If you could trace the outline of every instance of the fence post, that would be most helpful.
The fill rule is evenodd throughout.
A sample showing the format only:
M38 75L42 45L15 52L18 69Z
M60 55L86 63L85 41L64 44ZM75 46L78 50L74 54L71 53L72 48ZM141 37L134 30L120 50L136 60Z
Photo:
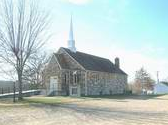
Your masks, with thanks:
M15 83L14 81L13 88L13 101L15 104L16 99L15 101L15 92L16 90Z
M10 87L8 87L8 93L10 93Z
M3 89L2 87L2 94L4 94Z

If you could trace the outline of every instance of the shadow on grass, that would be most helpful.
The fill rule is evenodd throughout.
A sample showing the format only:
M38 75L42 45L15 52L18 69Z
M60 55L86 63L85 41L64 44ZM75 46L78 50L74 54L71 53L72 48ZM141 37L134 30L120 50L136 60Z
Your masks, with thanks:
M141 100L156 99L160 99L160 100L163 98L156 98L164 95L103 95L101 96L88 96L76 97L62 96L56 97L58 96L52 97L35 97L31 98L33 97L24 98L23 103L36 104L40 104L55 105L70 104L78 102L82 102L95 100L110 99L119 102L128 102L128 99ZM166 100L165 98L164 100Z
M25 103L34 104L38 104L53 105L57 105L68 104L73 103L86 101L93 100L92 98L82 97L73 97L65 96L67 97L63 96L56 96L54 97L28 97L24 98L22 102Z
M76 97L62 96L56 97L58 96L52 97L26 97L22 100L24 101L16 101L16 103L14 103L13 104L12 99L0 99L0 107L10 107L14 106L17 107L17 106L32 105L42 104L49 105L55 105L72 104L77 102L81 102L97 100L107 99L119 102L128 102L129 99L140 100L146 100L150 99L161 100L168 100L168 98L157 98L162 96L164 95L103 95L101 96L88 96Z
M141 100L156 99L157 99L157 97L163 96L166 94L158 95L141 95L127 94L121 94L119 95L104 95L90 96L85 96L83 97L91 98L95 99L93 98L98 99L116 99L121 100L130 99ZM164 100L166 100L165 98Z
M164 122L164 121L159 120L167 117L164 116L168 116L168 113L166 112L158 112L160 113L153 111L146 111L130 110L126 110L114 107L112 108L99 107L93 106L94 107L90 106L89 107L87 106L82 107L80 106L75 106L68 105L64 106L60 106L66 109L73 110L74 114L76 113L85 114L85 116L87 116L101 120L105 120L113 119L121 121L121 120L124 121L129 120L133 122L133 123L137 123L138 120L140 124L142 124L142 120L145 124L153 122L153 119L155 119L155 122L158 124ZM124 123L125 125L125 122Z

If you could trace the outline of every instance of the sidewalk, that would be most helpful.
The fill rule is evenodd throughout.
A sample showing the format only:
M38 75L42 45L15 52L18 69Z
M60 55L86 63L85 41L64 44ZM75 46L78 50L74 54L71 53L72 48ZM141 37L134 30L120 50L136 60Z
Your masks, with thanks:
M39 95L41 91L42 90L29 90L21 92L24 94L22 95L28 96L35 95ZM14 93L6 93L4 94L0 94L0 98L13 97ZM16 92L15 95L18 96L19 92Z

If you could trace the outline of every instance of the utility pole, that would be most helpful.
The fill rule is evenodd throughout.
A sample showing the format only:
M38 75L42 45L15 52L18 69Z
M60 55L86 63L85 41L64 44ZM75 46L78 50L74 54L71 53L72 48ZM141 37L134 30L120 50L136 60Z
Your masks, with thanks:
M159 71L157 71L157 84L159 84Z

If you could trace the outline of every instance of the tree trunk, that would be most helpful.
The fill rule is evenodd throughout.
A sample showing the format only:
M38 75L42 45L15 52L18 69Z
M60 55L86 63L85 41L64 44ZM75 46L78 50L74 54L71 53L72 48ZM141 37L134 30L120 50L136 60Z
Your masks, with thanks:
M23 100L22 91L22 74L20 73L18 73L18 78L19 90L18 100Z

